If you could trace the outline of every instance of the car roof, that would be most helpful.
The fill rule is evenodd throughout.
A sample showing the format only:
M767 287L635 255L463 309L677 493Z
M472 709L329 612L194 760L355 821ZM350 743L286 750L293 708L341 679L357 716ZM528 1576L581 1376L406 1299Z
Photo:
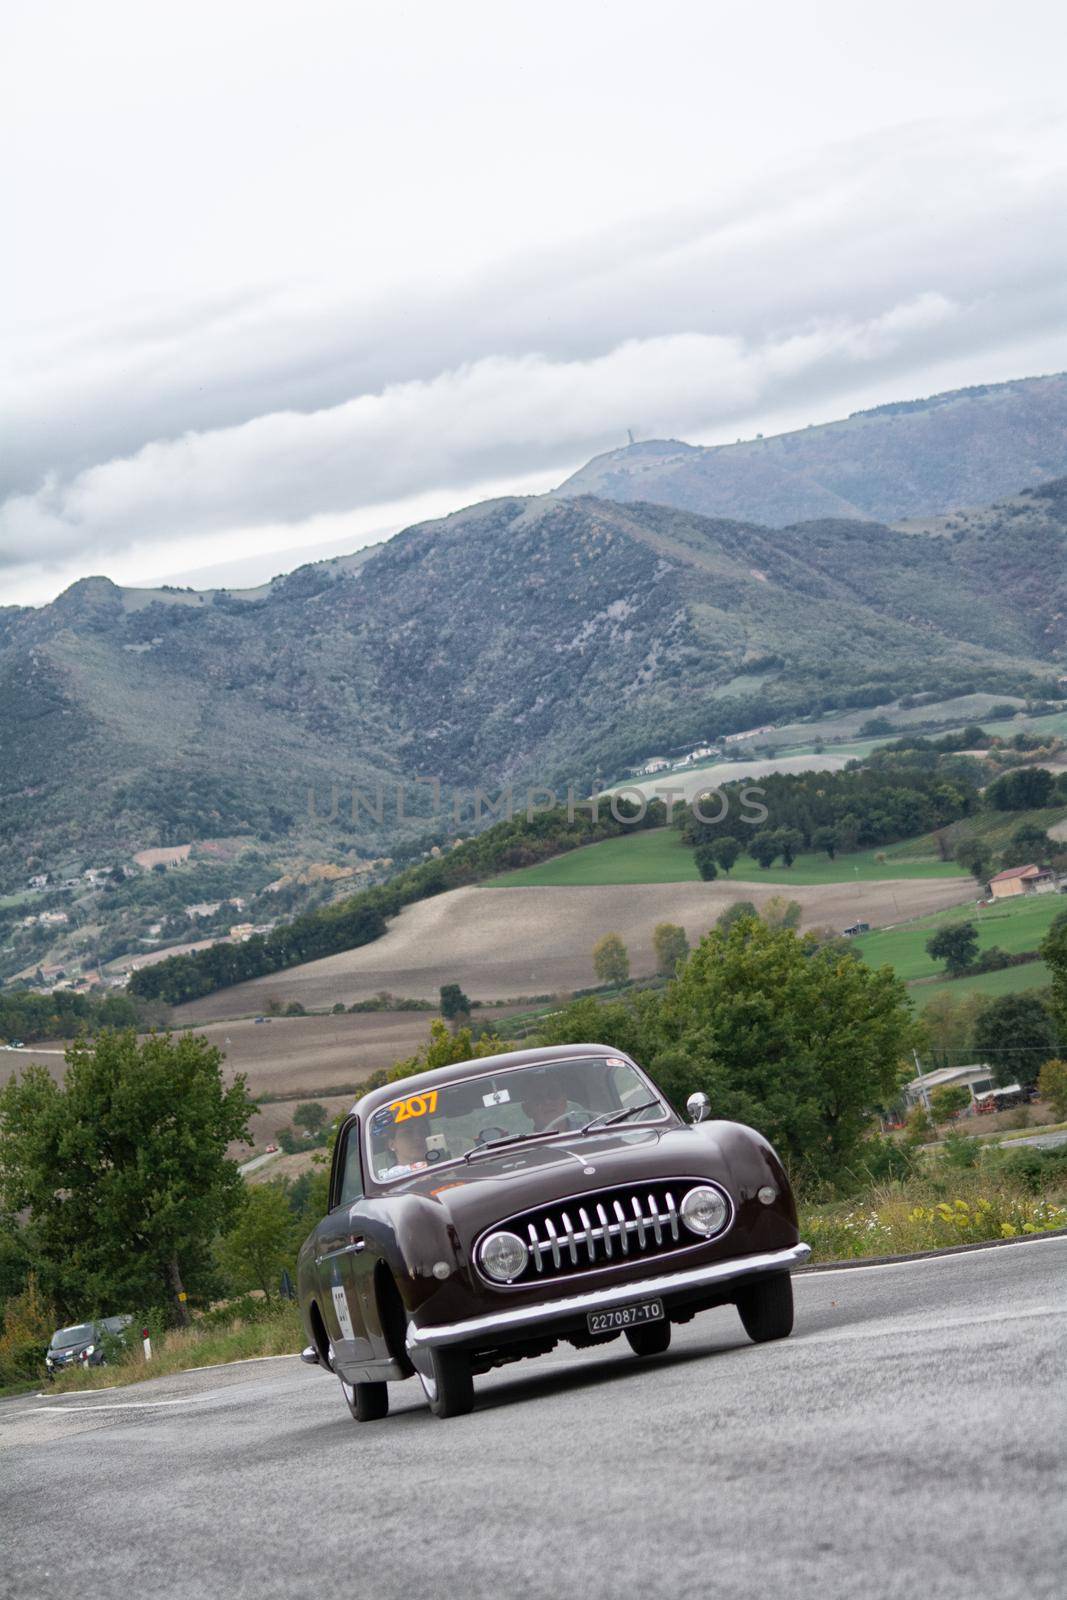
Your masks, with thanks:
M518 1067L608 1055L628 1059L626 1052L602 1043L586 1043L513 1051L465 1060L393 1081L364 1095L354 1103L350 1112L363 1118L383 1104L389 1104L400 1097L418 1093L476 1075Z

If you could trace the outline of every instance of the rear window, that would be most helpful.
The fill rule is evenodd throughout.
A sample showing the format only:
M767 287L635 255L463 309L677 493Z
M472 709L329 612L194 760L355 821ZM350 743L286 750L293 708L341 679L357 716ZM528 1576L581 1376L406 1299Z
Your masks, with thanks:
M57 1330L52 1337L51 1348L56 1349L65 1349L93 1341L94 1335L94 1330L91 1324L73 1326L68 1328Z

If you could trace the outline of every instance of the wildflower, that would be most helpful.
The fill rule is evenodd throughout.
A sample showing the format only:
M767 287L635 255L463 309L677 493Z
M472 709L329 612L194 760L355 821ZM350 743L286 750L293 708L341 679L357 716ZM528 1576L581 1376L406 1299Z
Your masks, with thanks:
M1015 1226L1009 1222L1005 1222L1001 1224L1000 1234L1004 1238L1008 1238L1016 1236L1017 1230Z

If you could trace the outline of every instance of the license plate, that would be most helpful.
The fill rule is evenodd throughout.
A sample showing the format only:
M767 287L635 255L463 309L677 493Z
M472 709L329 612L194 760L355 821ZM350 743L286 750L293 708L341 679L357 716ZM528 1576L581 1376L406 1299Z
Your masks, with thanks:
M664 1315L663 1303L657 1299L635 1304L587 1314L588 1331L593 1334L619 1330L640 1324L663 1319Z

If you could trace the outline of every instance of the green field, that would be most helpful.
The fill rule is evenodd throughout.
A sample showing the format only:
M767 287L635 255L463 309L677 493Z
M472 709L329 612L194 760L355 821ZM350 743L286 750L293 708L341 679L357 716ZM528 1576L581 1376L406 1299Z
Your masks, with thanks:
M953 849L962 841L979 840L995 853L1000 854L1010 851L1012 835L1024 825L1036 826L1046 831L1067 819L1067 806L1055 806L1046 808L1014 812L984 811L948 826L944 831L949 848ZM937 854L937 842L931 833L890 847L890 853L901 858L928 856Z
M490 881L493 885L558 886L663 883L699 880L692 850L683 844L675 828L659 828L639 831L575 850L538 864L503 874ZM891 849L884 852L868 851L831 859L816 853L799 855L790 869L778 862L765 872L746 856L740 857L729 875L723 875L723 881L799 886L899 878L957 877L966 875L954 863L895 857Z
M934 998L947 994L959 999L978 993L991 1000L1005 994L1012 994L1047 987L1051 980L1051 973L1046 963L1037 961L1020 966L1007 968L973 977L934 983L911 984L909 992L916 1009L920 1011Z
M934 961L926 952L925 943L937 929L948 924L972 920L977 925L980 951L997 946L1012 954L1037 949L1055 915L1067 908L1067 902L1059 894L1044 894L982 907L975 905L951 909L900 927L876 931L859 937L855 943L870 966L891 965L907 982L943 974L943 963ZM1005 980L1005 993L1011 989L1010 977L1031 971L1028 966L985 975L982 980L996 979ZM964 993L963 985L979 979L950 980L952 992ZM1021 983L1016 980L1017 987L1032 987L1033 983Z

